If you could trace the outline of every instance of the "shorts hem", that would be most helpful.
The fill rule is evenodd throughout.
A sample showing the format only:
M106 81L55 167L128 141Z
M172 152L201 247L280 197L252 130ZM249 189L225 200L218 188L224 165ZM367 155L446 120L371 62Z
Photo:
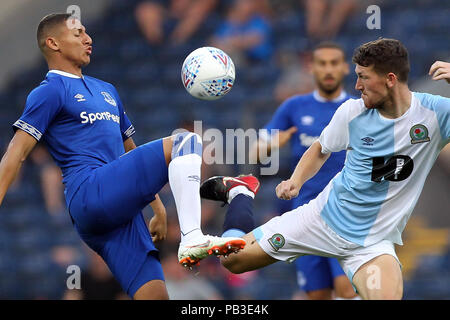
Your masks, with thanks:
M155 280L160 280L165 281L164 275L163 273L160 275L158 274L148 279L145 276L146 280L144 282L140 281L139 282L138 276L139 278L140 274L150 255L153 255L159 263L160 260L159 257L159 250L155 249L153 250L148 251L143 260L139 265L139 267L133 276L125 291L130 298L134 298L133 297L138 290L145 284L150 281ZM134 283L137 282L136 284Z

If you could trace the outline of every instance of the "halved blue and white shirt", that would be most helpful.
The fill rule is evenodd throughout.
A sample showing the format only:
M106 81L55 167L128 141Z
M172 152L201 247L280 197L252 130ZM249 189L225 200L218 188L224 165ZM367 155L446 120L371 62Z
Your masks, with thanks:
M450 99L425 93L412 93L411 107L400 117L395 119L386 119L375 109L367 109L362 99L349 99L339 107L328 126L323 131L319 139L323 153L336 152L347 149L346 161L343 170L335 176L313 202L316 209L327 224L338 234L348 240L366 247L382 240L388 240L402 245L401 235L419 197L428 174L443 147L450 141Z

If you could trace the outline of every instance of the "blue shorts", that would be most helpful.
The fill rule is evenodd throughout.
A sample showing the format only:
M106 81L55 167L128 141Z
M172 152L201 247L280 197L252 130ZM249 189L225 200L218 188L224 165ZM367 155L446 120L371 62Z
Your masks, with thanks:
M164 155L162 138L140 146L111 162L93 170L89 178L82 183L72 199L69 210L75 227L83 241L103 258L113 274L127 294L132 297L138 288L149 281L157 279L164 280L162 269L157 254L157 250L153 243L142 213L142 209L155 199L155 196L168 181L168 170Z
M295 260L297 272L297 277L299 286L303 291L308 292L327 288L334 289L334 279L337 277L345 274L340 265L337 259L311 255L305 255Z

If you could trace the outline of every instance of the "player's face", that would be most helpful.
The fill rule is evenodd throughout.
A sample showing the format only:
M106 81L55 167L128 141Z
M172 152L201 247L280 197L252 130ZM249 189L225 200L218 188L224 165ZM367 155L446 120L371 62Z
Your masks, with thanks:
M60 45L60 51L63 56L68 60L81 67L89 64L92 51L92 40L90 36L86 33L86 29L79 21L75 24L70 24L69 19L67 24L62 25L63 31L59 37Z
M389 94L388 89L386 83L386 78L380 75L373 70L373 66L366 67L356 64L355 71L357 75L357 79L355 89L361 91L361 97L364 102L366 107L370 109L375 108L382 106L387 99Z
M312 65L312 73L319 88L329 94L333 93L340 88L344 77L349 73L349 67L345 60L343 52L341 50L333 48L322 48L314 51Z

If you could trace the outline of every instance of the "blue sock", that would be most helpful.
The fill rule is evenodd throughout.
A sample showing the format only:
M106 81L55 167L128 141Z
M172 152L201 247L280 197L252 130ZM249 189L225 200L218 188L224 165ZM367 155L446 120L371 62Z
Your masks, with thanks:
M233 198L233 199L229 205L225 218L223 229L224 232L222 236L241 237L246 234L250 232L254 229L255 225L253 215L253 199L246 195L240 194Z

